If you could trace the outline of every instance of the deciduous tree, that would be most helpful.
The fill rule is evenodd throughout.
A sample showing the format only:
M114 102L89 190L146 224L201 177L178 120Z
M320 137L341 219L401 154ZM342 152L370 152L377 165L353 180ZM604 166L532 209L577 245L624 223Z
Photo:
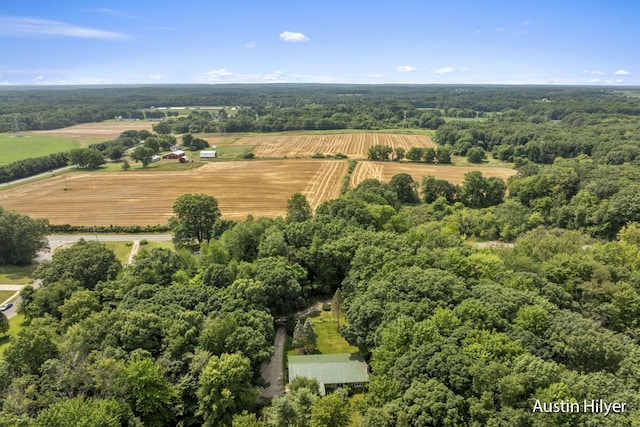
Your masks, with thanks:
M177 198L173 206L175 216L170 219L170 224L174 234L174 242L179 245L189 244L195 241L198 245L203 242L209 242L212 236L212 230L214 223L220 218L221 213L218 207L218 202L215 197L204 194L184 194Z
M254 401L257 391L251 384L252 373L249 359L239 354L225 354L218 356L211 356L198 378L198 386L197 394L199 405L197 413L203 417L205 426L213 427L223 425L231 425L233 415L250 406Z

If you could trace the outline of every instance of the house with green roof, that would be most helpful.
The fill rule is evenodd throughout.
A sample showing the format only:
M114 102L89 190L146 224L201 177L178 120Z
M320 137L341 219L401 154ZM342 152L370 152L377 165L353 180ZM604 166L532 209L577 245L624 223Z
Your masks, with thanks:
M321 354L288 356L288 363L289 383L296 377L316 378L319 383L321 396L327 392L343 386L348 386L352 388L363 388L369 381L369 371L368 366L360 354L356 353L343 353L341 354Z

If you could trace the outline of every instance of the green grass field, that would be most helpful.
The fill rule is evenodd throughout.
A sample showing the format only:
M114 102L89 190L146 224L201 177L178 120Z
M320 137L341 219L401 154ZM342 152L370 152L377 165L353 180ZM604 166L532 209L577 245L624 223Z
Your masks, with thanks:
M9 344L12 337L16 336L19 331L25 322L24 315L19 314L9 320L9 329L6 335L0 335L0 357L2 357L5 349Z
M175 250L175 247L172 241L149 241L148 243L143 245L142 243L140 246L139 251L144 251L142 250L150 251L155 248L161 248Z
M198 160L192 163L185 163L187 164L180 163L176 160L161 160L161 161L149 164L146 168L143 168L141 163L137 163L134 161L127 158L130 166L129 172L147 172L176 171L194 169L202 166L206 163ZM114 171L122 172L123 161L117 162L108 161L107 163L101 166L97 170L89 172ZM81 169L77 169L76 172L86 172L86 170Z
M339 333L337 319L333 318L333 313L329 311L321 311L315 313L310 316L317 336L317 344L318 352L322 354L345 353L349 353L358 352L358 348L350 345ZM344 324L344 320L341 315L341 324Z
M218 154L218 159L226 160L230 159L234 159L253 150L254 146L248 145L218 145L216 150Z
M28 284L32 282L32 274L36 267L36 265L22 266L0 266L0 284L17 284L24 285Z
M17 291L0 291L0 304L1 304L5 301L13 296L16 292Z
M44 135L27 135L0 133L0 150L4 153L0 160L0 165L7 164L24 159L29 158L46 156L55 153L68 151L72 149L81 147L79 142L65 139L60 137Z
M311 318L317 337L317 348L319 354L351 353L358 352L358 348L350 345L339 333L337 320L331 311L322 311L312 313L309 317ZM287 344L287 355L296 355L296 352L292 345L290 337L288 337ZM342 314L339 322L341 325L346 322Z
M116 256L121 262L122 264L126 264L128 262L129 256L133 246L133 241L128 241L116 242L106 241L108 242L103 242L106 246L114 252Z

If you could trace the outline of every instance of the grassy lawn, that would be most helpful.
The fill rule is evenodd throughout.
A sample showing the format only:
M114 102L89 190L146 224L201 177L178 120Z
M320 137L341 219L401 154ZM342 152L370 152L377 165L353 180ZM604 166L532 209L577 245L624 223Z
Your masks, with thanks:
M218 145L216 149L219 159L233 159L244 154L251 152L255 146L247 145Z
M333 313L329 311L322 311L314 313L310 316L318 338L317 343L318 350L320 354L347 353L358 352L357 347L349 345L345 339L339 334L337 319L333 318ZM344 320L341 315L341 321L344 325Z
M13 296L17 291L0 291L0 304L2 303Z
M26 266L0 266L0 284L17 284L24 285L32 283L32 274L37 266L35 265L30 265Z
M133 241L114 242L110 241L106 241L101 243L104 244L115 253L116 257L125 265L128 261L130 253L133 246Z
M351 353L358 352L358 348L350 345L340 334L338 330L338 324L331 311L322 311L312 313L309 317L311 318L317 337L317 349L319 354ZM295 349L293 348L290 337L287 337L287 355L296 355ZM341 325L345 323L343 316L341 314Z
M8 321L10 326L8 331L6 335L0 337L0 357L2 357L5 349L9 344L11 340L11 337L16 336L16 335L25 323L24 315L18 314Z
M139 248L139 251L144 251L142 250L150 251L155 248L163 248L168 249L175 250L175 247L172 241L150 241L149 242L145 244L141 244Z
M514 163L507 162L495 159L491 156L491 153L487 153L486 159L482 163L478 164L468 162L466 156L452 156L452 163L457 166L486 166L508 168L514 168Z
M174 171L194 169L202 166L206 163L197 160L186 164L180 163L176 160L172 160L166 159L150 164L145 168L143 168L141 163L137 163L127 157L130 167L129 172L147 172ZM114 171L123 172L122 168L123 162L113 162L109 161L97 169L96 171ZM87 170L78 169L78 171L85 171ZM188 157L192 159L193 155Z
M55 153L68 151L72 149L81 147L79 142L66 139L61 137L45 135L27 135L8 133L0 133L0 150L4 153L0 160L0 165L7 164L24 159L29 158L46 156Z
M349 426L353 426L355 427L361 425L361 414L359 411L365 397L364 393L358 392L350 396L349 400L350 406L353 412L352 412L350 421Z

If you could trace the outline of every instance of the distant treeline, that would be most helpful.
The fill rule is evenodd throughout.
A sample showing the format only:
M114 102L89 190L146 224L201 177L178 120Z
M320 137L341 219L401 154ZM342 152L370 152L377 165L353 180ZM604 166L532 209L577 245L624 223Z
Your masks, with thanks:
M168 114L158 110L144 113L140 110L156 107L195 106L237 106L246 111L246 120L225 122L225 131L232 132L234 126L245 127L252 123L253 130L266 131L304 129L334 129L338 125L362 129L393 127L428 127L419 121L425 109L440 110L446 117L469 118L491 113L518 110L529 116L545 117L551 120L561 120L573 113L640 115L640 99L626 96L618 89L610 88L507 86L386 85L323 85L277 84L273 85L189 85L157 86L0 88L0 132L5 132L59 128L82 123L97 122L116 117L131 118L161 118ZM338 115L333 114L348 114L348 118ZM629 93L637 89L624 89Z

